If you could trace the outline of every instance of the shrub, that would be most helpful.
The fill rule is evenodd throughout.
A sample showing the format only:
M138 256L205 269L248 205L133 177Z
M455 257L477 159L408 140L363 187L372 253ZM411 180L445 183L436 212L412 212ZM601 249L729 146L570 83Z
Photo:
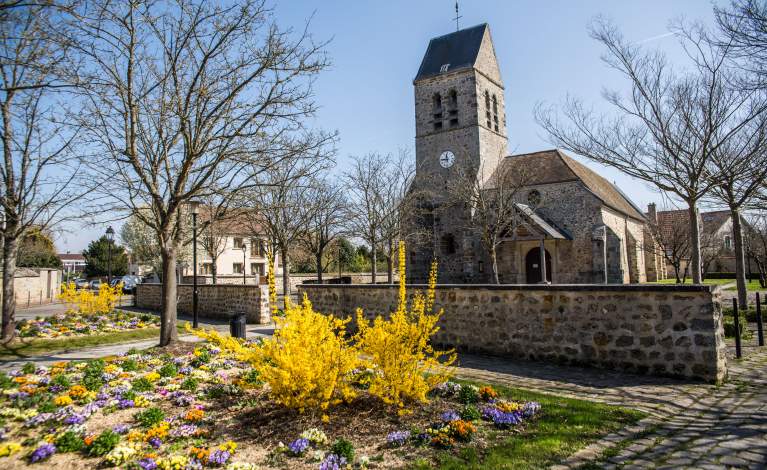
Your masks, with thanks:
M37 408L38 413L51 413L56 411L57 407L53 401L51 400L46 400L39 404Z
M273 336L258 344L241 343L238 339L220 335L214 330L194 332L199 336L209 340L228 350L235 352L240 359L248 362L258 371L260 379L269 384L271 397L279 404L302 412L306 410L325 410L331 405L353 398L356 394L350 383L351 373L358 364L358 351L345 336L347 320L342 320L316 312L306 297L300 305L289 304L285 317L276 319L277 327Z
M5 374L4 372L0 372L0 389L7 389L12 387L15 385L12 379Z
M161 377L174 377L178 374L178 370L174 363L169 363L162 366L158 371Z
M144 427L148 428L163 421L165 417L164 413L161 409L156 407L152 407L137 413L134 416L135 420Z
M463 409L460 416L462 420L467 421L472 421L477 420L481 418L481 413L475 405L471 404L467 404Z
M122 294L122 282L112 287L105 283L102 283L97 294L88 289L82 289L78 290L73 282L62 285L62 291L58 297L65 303L74 304L76 310L69 313L78 313L86 315L95 315L106 314L112 312L118 300Z
M138 370L138 365L136 361L132 359L128 359L124 361L123 361L121 365L122 369L125 371L129 372Z
M120 437L118 434L111 430L105 430L100 435L95 438L88 448L88 454L92 456L103 456L112 450L118 444Z
M335 441L331 447L330 452L331 453L345 458L347 462L353 462L355 453L353 444L349 441L343 438L339 438L339 439Z
M131 383L131 389L137 392L142 392L151 391L153 388L151 381L145 377L139 377L141 378L134 379Z
M370 367L376 371L371 380L369 393L380 398L386 403L403 407L406 400L427 401L427 393L436 385L446 381L450 374L447 367L455 361L455 354L451 351L436 351L431 344L431 338L438 330L437 323L443 312L432 313L436 281L436 263L432 264L426 296L420 293L415 295L410 309L408 309L405 279L405 245L401 242L399 248L399 265L400 279L398 308L387 321L383 316L377 316L371 325L363 316L360 308L357 312L357 321L359 332L356 338L360 350L365 356L370 357Z
M190 377L186 379L181 383L180 388L188 391L192 392L196 391L199 385L199 381L192 377Z
M34 374L36 370L36 368L35 364L31 362L26 362L28 363L25 363L21 370L24 374Z
M94 391L99 389L104 384L103 375L105 367L105 362L99 358L88 362L83 370L84 378L83 376L82 384L89 390Z
M55 439L54 444L59 452L79 452L84 446L84 441L80 435L73 431L66 431Z
M50 385L54 385L58 386L69 389L67 388L71 387L71 382L68 376L64 374L58 374L50 381Z
M466 385L461 387L458 396L458 400L463 403L468 404L474 404L480 401L480 397L479 390L476 386L470 385Z

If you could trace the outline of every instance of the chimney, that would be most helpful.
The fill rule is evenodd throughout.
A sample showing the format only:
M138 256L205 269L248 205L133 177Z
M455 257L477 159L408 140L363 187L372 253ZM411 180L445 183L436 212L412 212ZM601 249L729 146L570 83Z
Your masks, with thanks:
M653 223L657 223L657 216L656 205L655 203L652 203L648 204L648 219Z

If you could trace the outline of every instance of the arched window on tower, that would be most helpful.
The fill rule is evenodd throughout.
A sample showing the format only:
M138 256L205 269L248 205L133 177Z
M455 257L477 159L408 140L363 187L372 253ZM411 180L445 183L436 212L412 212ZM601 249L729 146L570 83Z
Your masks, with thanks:
M450 127L454 127L458 126L458 100L457 93L455 89L451 89L449 93L449 111L448 111L450 119Z
M440 93L435 93L433 96L433 122L434 130L438 130L442 129L442 117L443 119L442 110L442 98Z
M486 114L487 126L488 128L492 128L491 106L491 102L490 95L489 91L485 90L485 106Z
M442 254L446 255L450 255L455 254L456 250L456 246L455 237L451 234L444 234L440 240L440 250Z
M493 119L493 123L494 129L497 133L499 131L498 110L498 102L497 98L495 94L494 93L492 97Z

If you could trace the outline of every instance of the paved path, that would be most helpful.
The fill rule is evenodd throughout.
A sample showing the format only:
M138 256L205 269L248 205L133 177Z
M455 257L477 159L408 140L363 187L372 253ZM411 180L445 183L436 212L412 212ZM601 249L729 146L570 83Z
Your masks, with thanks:
M516 387L527 388L559 395L630 407L648 412L648 417L635 426L609 436L575 454L556 468L660 468L665 469L750 468L767 469L767 348L748 348L746 358L740 361L730 360L730 378L726 384L717 386L616 373L591 369L506 361L502 359L462 355L459 376L497 382Z

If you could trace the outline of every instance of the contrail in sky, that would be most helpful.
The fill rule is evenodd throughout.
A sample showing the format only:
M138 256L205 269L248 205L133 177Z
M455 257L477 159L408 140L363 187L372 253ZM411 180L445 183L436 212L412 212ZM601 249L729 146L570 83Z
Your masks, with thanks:
M638 41L637 40L634 44L639 45L637 44L642 44L660 39L671 36L675 35L677 33L672 32L668 32L663 34L658 35Z

